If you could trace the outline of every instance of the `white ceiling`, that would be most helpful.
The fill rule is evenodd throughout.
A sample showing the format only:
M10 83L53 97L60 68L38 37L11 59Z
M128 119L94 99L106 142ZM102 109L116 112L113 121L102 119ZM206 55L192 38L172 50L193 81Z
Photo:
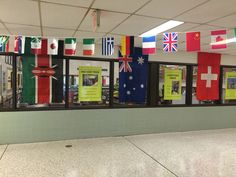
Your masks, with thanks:
M146 31L171 19L176 20L184 21L184 24L171 30L171 31L180 32L179 50L185 50L185 37L184 33L188 31L201 31L201 43L203 51L212 51L209 45L210 41L210 30L227 29L229 37L233 37L233 28L236 27L236 0L0 0L0 34L23 35L36 35L50 37L69 37L73 36L78 38L80 43L84 37L95 37L97 42L103 36L114 36L116 44L120 45L120 35L132 35L137 36ZM101 26L94 31L92 21L92 12L97 9L101 9ZM232 43L225 49L216 51L227 54L236 55L236 44ZM162 36L157 36L158 48L162 48ZM137 46L141 46L141 38L136 38L135 43Z

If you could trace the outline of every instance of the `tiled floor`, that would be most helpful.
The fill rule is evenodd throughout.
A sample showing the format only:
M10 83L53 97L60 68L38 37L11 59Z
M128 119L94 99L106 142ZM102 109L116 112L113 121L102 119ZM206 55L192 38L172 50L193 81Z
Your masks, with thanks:
M104 138L77 140L62 141L43 143L9 145L0 162L0 177L177 177L236 177L236 129L225 129L223 130L201 131L181 133L171 133L144 135L124 137ZM0 146L0 158L6 147L7 146ZM66 148L67 143L73 146L70 148Z
M4 152L6 148L6 145L0 145L0 160L1 158L2 157Z

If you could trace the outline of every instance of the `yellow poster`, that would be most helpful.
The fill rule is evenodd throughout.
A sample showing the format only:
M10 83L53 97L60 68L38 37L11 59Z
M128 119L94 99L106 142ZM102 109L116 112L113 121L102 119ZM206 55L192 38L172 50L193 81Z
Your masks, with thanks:
M101 101L102 89L102 77L101 75L102 69L101 67L87 66L80 66L79 69L79 94L78 101L88 101L86 102L93 101Z
M226 72L225 87L225 99L229 99L228 100L232 99L236 99L236 72Z
M182 71L178 69L165 69L164 82L164 100L180 100L182 96L181 92L182 80Z

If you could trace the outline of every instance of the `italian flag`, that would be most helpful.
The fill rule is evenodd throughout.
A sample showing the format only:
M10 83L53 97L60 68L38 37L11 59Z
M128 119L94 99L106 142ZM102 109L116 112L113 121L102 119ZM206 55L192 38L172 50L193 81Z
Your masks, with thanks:
M76 38L66 38L65 41L64 47L64 51L65 55L75 55L76 51Z
M94 41L96 40L92 39L83 39L83 55L93 55L95 50L95 45Z
M30 47L30 38L26 38L26 51L22 58L23 81L23 85L22 100L23 103L34 104L62 103L63 99L63 60L54 58L54 56L44 55L34 55L29 53Z

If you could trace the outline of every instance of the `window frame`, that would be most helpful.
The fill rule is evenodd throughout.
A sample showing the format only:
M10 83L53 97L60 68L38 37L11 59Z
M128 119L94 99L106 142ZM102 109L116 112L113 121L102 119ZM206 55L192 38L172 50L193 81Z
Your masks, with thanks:
M194 63L167 62L153 61L149 61L148 64L149 70L148 70L147 93L147 100L146 104L140 105L114 105L113 99L114 83L114 63L119 61L115 59L111 58L99 58L79 56L71 56L57 55L56 58L65 60L65 76L66 74L65 83L65 102L64 107L57 107L23 108L17 108L17 57L21 56L23 55L10 52L12 53L0 53L0 56L7 56L12 57L12 65L13 69L12 82L12 93L13 99L12 104L12 108L8 108L0 109L0 112L15 111L34 111L67 110L94 109L108 109L131 108L154 108L177 107L189 107L224 106L236 106L236 103L223 103L222 93L224 88L222 87L223 81L223 68L236 68L236 65L221 65L220 67L219 90L220 98L218 102L214 104L192 104L192 91L193 71L193 67L198 65ZM70 60L77 60L98 61L109 62L109 106L93 106L95 105L87 106L69 107L69 68L70 70L69 64ZM159 92L153 93L159 86L159 73L160 65L164 65L182 65L186 66L186 97L185 104L167 105L159 105L158 102L157 97L159 97ZM154 85L152 81L154 78L155 80ZM152 86L156 87L153 90Z

